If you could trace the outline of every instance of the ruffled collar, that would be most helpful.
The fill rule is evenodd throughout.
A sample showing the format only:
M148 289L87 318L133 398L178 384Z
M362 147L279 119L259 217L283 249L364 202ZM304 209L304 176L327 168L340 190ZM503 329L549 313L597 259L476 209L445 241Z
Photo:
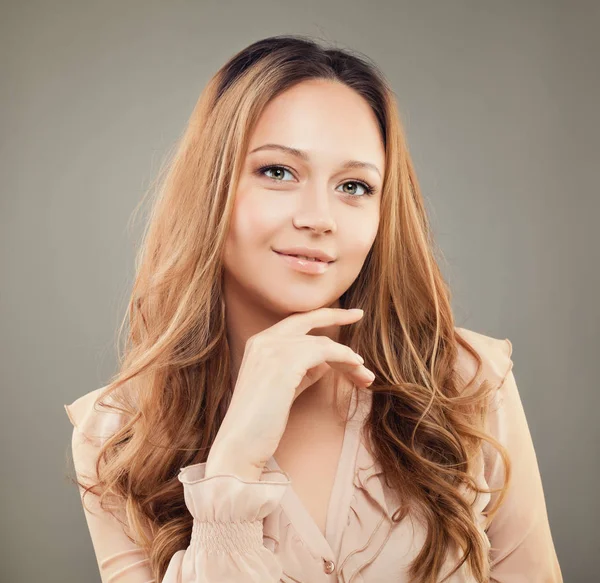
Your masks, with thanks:
M372 406L372 394L370 390L355 389L351 406L357 408L348 421L328 515L328 527L337 528L326 539L291 487L282 498L280 507L263 520L263 539L265 546L277 555L281 563L287 581L316 581L323 577L323 561L332 560L335 564L341 582L357 582L361 580L360 572L365 564L371 562L389 538L393 526L392 516L400 506L399 500L394 493L384 487L381 477L383 471L367 449L364 438L365 420ZM264 471L280 469L273 456L267 463ZM348 475L350 482L344 482Z

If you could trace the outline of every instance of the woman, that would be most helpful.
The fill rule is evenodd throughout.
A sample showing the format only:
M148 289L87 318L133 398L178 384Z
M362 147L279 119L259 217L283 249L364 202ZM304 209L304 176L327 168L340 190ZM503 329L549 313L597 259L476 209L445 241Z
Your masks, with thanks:
M233 57L207 84L160 185L140 255L128 315L128 343L115 380L65 406L74 426L72 452L86 517L103 582L210 583L214 582L447 581L561 581L533 445L512 370L512 343L454 326L448 290L439 268L419 186L407 148L392 89L374 64L347 51L323 48L305 36L279 36L258 41Z

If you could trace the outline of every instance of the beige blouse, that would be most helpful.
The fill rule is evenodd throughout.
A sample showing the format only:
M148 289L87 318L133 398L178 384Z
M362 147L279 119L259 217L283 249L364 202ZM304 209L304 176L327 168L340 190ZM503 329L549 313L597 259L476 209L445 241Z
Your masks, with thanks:
M397 525L390 519L399 505L396 495L386 487L380 466L370 455L364 441L364 421L370 409L372 392L367 389L355 389L339 462L328 509L325 536L294 491L290 476L281 470L272 456L258 481L246 482L230 473L204 478L205 462L181 468L178 478L182 484L186 506L194 519L190 544L173 555L161 583L287 582L318 583L372 583L385 581L408 582L407 568L424 543L426 531L413 512ZM484 359L480 378L490 378L497 388L490 406L489 430L510 452L514 477L506 499L487 531L483 532L483 512L498 494L478 494L472 509L490 552L492 583L562 583L562 577L550 530L541 479L534 448L512 369L512 345L508 339L500 340L462 328L456 329ZM145 553L127 538L120 523L96 504L97 497L86 494L84 512L103 583L155 583ZM123 423L122 414L94 404L103 387L83 395L65 408L74 427L72 437L74 467L80 480L92 476L99 446ZM484 487L502 486L502 462L495 449L484 443L476 480ZM474 377L476 362L460 345L457 368L466 381ZM477 583L463 566L447 583ZM441 576L448 574L456 563L456 555L447 557Z

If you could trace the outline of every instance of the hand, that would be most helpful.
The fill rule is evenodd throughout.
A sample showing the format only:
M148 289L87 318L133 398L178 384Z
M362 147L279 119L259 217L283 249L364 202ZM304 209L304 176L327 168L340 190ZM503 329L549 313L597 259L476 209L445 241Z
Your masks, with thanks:
M247 480L258 480L266 462L275 452L283 435L293 402L308 387L312 385L333 368L348 376L353 383L368 387L373 380L360 358L351 348L328 337L308 334L314 328L354 323L363 316L363 312L339 308L322 308L306 312L293 314L248 339L231 401L208 457L205 477L219 473L233 473Z

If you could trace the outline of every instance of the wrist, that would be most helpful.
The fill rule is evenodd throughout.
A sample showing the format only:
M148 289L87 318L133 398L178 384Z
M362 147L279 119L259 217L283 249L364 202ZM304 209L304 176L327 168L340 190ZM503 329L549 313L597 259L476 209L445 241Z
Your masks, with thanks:
M210 451L205 468L205 478L217 475L228 474L234 475L244 481L259 481L262 472L262 468L242 460L232 452L235 450L221 448L217 449L213 447Z

